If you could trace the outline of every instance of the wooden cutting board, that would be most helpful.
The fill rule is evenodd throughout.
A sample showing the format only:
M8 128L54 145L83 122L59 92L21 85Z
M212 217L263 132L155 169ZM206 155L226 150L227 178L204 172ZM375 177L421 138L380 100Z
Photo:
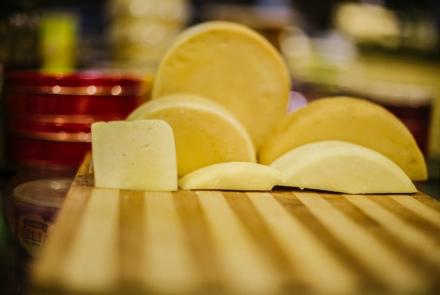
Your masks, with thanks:
M73 183L48 241L32 270L32 282L37 290L125 294L129 292L174 293L200 293L273 294L298 292L348 294L357 294L361 292L422 293L435 293L440 291L440 202L421 193L414 195L346 195L299 191L244 192L196 191L180 191L172 193L142 192L93 188L93 176L89 170L89 159L85 160Z

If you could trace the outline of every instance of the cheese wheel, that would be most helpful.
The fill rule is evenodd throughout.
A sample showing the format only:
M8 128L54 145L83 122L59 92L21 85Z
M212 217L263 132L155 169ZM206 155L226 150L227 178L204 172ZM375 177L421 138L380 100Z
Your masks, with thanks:
M323 190L353 194L378 193L413 193L417 191L414 185L405 173L393 162L381 154L367 148L347 142L337 141L322 141L304 145L294 149L283 155L272 163L271 166L281 171L283 180L282 185L303 188Z
M212 101L200 97L188 95L173 95L162 99L151 101L141 106L126 118L129 120L150 119L159 119L168 122L171 126L174 133L176 145L178 172L179 175L184 175L194 170L217 163L235 161L252 162L256 162L256 153L251 140L246 130L239 121L219 105Z
M262 144L272 131L276 123L286 114L290 84L289 74L281 57L275 48L265 39L257 33L247 27L233 23L214 21L195 26L185 31L163 58L157 71L153 87L152 98L157 99L170 94L183 93L200 95L213 100L222 105L232 113L245 126L257 148Z
M427 169L424 158L413 137L404 124L391 113L379 105L360 99L345 97L333 97L318 100L286 117L276 128L274 132L261 149L259 153L259 160L264 164L269 164L277 158L292 149L308 143L327 140L337 140L351 142L374 150L384 155L394 162L413 180L423 180L427 178Z

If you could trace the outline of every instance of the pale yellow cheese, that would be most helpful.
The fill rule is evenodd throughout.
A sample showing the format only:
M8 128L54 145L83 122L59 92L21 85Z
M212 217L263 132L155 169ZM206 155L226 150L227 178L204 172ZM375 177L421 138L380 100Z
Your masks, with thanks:
M392 114L379 105L359 99L343 97L320 99L286 117L284 121L277 126L274 133L261 149L259 153L259 159L264 165L269 163L290 150L305 144L325 140L337 140L346 141L361 145L381 153L396 163L412 180L423 180L427 178L427 170L424 158L413 137L405 125Z
M323 190L353 194L376 193L412 193L417 191L414 185L405 173L393 162L381 154L362 146L346 142L338 141L322 141L304 145L294 149L283 155L273 162L270 166L275 168L281 171L283 180L282 185L303 188Z
M179 187L186 190L193 189L231 190L250 191L268 191L281 182L281 174L278 170L268 166L255 163L243 162L228 162L226 163L221 163L202 168L186 175L179 180Z
M165 121L157 120L141 120L132 122L126 121L99 122L92 124L92 146L95 187L136 190L159 191L177 191L177 172L175 144L172 129Z
M184 32L167 53L160 64L154 80L152 98L156 99L170 94L181 93L200 95L213 100L222 105L232 113L246 127L257 149L270 134L278 121L286 114L290 84L289 74L281 57L277 51L270 43L257 33L246 27L238 24L217 21L204 23L193 27Z
M219 105L212 101L200 97L188 95L173 95L162 99L151 101L141 106L131 114L129 115L128 120L148 119L159 119L167 121L172 127L174 132L176 144L178 171L178 175L184 175L199 168L222 162L239 161L252 162L256 162L256 153L251 140L246 130L239 121Z

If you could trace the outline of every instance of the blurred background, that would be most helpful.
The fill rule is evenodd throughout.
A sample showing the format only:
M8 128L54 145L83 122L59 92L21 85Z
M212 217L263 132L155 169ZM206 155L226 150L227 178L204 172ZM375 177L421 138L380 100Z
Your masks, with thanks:
M113 86L125 86L126 93L138 95L140 100L147 98L150 84L162 55L180 32L189 25L203 21L216 19L229 20L245 24L259 31L281 51L290 69L293 83L293 108L318 97L338 95L350 95L371 99L384 105L401 118L414 134L422 150L433 162L440 157L440 81L439 68L440 2L433 0L411 1L398 0L378 1L353 1L235 0L222 1L206 0L97 0L93 1L75 0L4 0L0 5L0 67L1 71L3 127L0 166L10 168L10 162L28 164L54 160L36 155L30 156L16 150L16 137L10 149L6 134L25 134L38 137L33 126L44 121L46 125L56 118L44 116L36 119L35 115L83 116L74 119L88 123L100 116L118 117L123 115L108 110L98 113L83 106L85 97L99 96L105 95ZM81 95L72 107L76 112L66 113L54 98L48 103L41 95ZM24 123L15 118L22 115L33 116L35 120ZM431 177L439 177L438 166L431 165ZM98 86L98 93L87 92L87 86ZM22 75L23 71L38 70L34 75ZM60 77L70 74L69 82ZM85 126L76 130L85 131ZM70 158L70 164L76 161Z
M431 180L421 185L429 194L439 196L440 153L440 1L432 0L407 1L403 0L350 1L336 0L216 0L1 0L0 7L0 192L6 223L0 223L0 283L7 293L21 293L25 288L25 270L17 271L17 257L10 232L14 232L23 251L18 253L18 257L29 255L35 247L44 242L46 232L38 232L37 237L20 238L16 212L47 208L48 197L53 207L41 222L50 224L57 206L53 199L61 198L67 182L71 179L84 154L90 147L90 124L95 121L123 118L140 103L148 98L152 80L161 57L179 33L189 25L208 20L228 20L248 25L263 34L283 55L291 73L292 85L290 112L320 97L342 95L362 97L381 104L395 114L408 126L428 160ZM25 195L40 196L43 188L44 196L33 201L29 208L19 207L28 201ZM40 178L47 179L46 183L28 183ZM28 232L35 235L35 229L30 228ZM22 199L18 206L14 199Z

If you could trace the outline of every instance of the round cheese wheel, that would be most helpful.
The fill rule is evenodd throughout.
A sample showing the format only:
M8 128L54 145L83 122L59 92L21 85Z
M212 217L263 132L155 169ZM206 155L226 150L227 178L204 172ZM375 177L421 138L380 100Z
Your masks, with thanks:
M256 162L256 153L251 140L246 130L238 120L233 117L230 113L219 105L209 100L199 97L188 95L172 95L159 100L155 100L144 104L130 114L127 119L129 120L158 119L163 120L170 124L173 130L176 146L178 173L180 175L184 175L194 170L217 163L237 161L252 162Z
M233 23L216 21L200 24L185 31L167 53L160 64L154 82L152 98L157 99L170 94L181 93L200 95L216 101L230 111L245 127L249 133L257 149L271 133L275 125L286 114L290 84L289 75L282 58L274 47L265 39L257 33L247 27Z
M413 137L404 124L396 117L381 106L361 99L346 97L331 97L317 100L302 108L286 117L276 128L273 134L259 151L259 160L264 164L269 164L284 153L302 145L314 142L328 140L336 140L345 141L360 145L376 151L384 155L393 161L413 180L425 180L427 176L427 168L424 158Z

